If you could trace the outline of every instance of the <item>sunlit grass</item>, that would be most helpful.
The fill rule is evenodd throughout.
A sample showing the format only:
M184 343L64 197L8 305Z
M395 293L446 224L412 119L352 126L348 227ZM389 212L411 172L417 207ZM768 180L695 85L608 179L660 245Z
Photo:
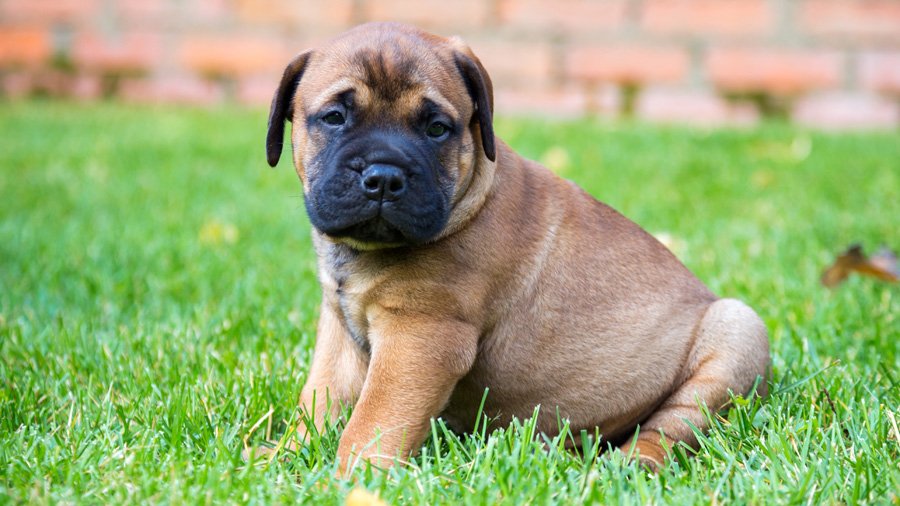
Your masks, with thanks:
M249 466L240 458L244 445L281 437L297 423L296 403L313 346L319 294L300 186L285 159L277 170L268 169L263 155L265 111L156 109L108 104L0 103L0 498L32 502L341 502L355 484L331 479L339 426L313 438L310 445L270 464ZM439 424L414 463L386 474L360 470L357 483L392 503L432 504L802 502L897 502L900 485L900 322L900 287L855 277L831 292L818 285L820 271L851 242L900 247L900 137L896 133L824 134L775 125L753 130L707 130L584 122L500 121L499 135L525 156L542 160L669 243L682 260L719 294L744 299L760 313L770 329L773 354L772 396L764 403L736 401L731 410L718 418L695 458L679 456L658 476L650 475L615 456L596 458L596 445L576 454L535 433L529 419L502 431L459 438Z

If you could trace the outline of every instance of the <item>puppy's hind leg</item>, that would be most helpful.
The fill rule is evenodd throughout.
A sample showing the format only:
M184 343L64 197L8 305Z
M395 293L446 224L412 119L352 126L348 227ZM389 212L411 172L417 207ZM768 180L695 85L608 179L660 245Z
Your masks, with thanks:
M633 452L640 462L654 471L661 466L666 456L666 446L670 447L680 440L695 448L699 445L688 422L705 431L708 424L699 403L704 403L713 412L718 411L730 400L729 391L743 395L748 394L759 377L758 395L765 396L767 392L766 375L769 363L769 344L766 328L754 311L740 301L722 298L710 305L699 323L693 349L690 353L681 384L640 427L640 432L620 448L625 452Z

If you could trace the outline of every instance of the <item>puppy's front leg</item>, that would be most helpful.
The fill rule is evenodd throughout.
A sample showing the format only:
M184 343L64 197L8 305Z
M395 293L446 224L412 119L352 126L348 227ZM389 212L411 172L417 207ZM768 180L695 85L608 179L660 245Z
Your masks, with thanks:
M367 364L363 353L350 337L325 297L318 324L316 343L310 371L300 394L300 409L308 418L300 419L296 434L284 445L291 450L296 450L299 444L307 442L312 432L323 433L327 421L334 422L340 414L342 406L352 406L359 396L366 373ZM249 460L251 456L269 458L276 454L274 449L266 447L257 447L244 450L244 459Z
M457 381L471 369L475 359L478 335L477 328L458 320L438 319L419 313L409 313L377 307L368 312L370 324L371 360L361 395L339 444L338 455L342 472L347 474L360 459L367 460L377 467L390 467L396 458L403 458L417 451L423 442L430 426L430 419L438 415L447 403Z
M301 392L300 401L301 409L312 418L315 430L322 433L327 419L334 422L340 413L342 405L353 406L360 394L366 373L367 364L363 353L350 337L326 299L322 306L318 325L316 342L310 372ZM298 434L304 442L313 428L301 423Z

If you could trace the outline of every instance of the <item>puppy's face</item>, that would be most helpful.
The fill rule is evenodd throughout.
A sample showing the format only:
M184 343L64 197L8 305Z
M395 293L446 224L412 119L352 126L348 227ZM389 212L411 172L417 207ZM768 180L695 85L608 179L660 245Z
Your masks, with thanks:
M361 248L424 243L437 237L447 224L458 196L463 193L480 156L494 159L493 135L490 125L490 83L474 56L458 40L442 39L398 24L364 25L322 47L300 55L288 68L273 102L268 143L269 160L272 164L273 129L288 119L293 122L292 141L295 167L303 183L306 207L312 224L323 234ZM278 107L282 106L284 119L278 117ZM281 131L273 134L280 141Z

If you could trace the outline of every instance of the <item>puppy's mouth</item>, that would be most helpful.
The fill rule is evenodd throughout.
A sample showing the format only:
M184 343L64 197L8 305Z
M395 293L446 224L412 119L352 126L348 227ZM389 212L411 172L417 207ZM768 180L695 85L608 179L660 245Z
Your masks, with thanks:
M335 239L344 240L352 245L380 245L384 246L399 245L411 242L399 229L382 217L380 212L376 216L345 228L325 233Z
M430 230L421 230L421 223L416 223L415 219L406 210L395 208L395 202L362 202L356 201L356 205L326 206L307 205L311 221L318 231L333 239L360 249L368 249L420 244L431 238ZM345 212L326 214L328 209L341 208Z

